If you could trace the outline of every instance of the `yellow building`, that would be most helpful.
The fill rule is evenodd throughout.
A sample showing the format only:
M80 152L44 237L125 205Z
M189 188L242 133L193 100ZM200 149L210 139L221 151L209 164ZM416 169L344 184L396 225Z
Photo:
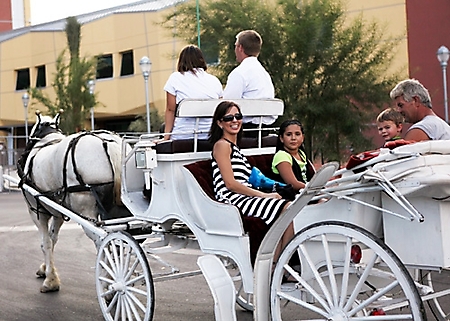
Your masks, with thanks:
M121 131L125 130L124 126L138 114L144 114L146 110L145 89L144 79L140 70L139 61L143 56L148 56L152 63L148 86L150 104L163 116L165 105L165 95L163 87L168 77L176 68L177 55L185 43L172 37L169 31L158 24L163 16L173 10L175 5L186 0L147 0L77 16L78 21L82 24L81 56L100 56L111 64L99 72L100 76L95 83L95 92L100 102L104 105L95 107L95 126ZM21 98L28 87L41 87L53 98L54 94L51 84L55 70L55 62L57 57L66 46L66 40L64 30L66 19L0 33L0 136L24 135L25 113ZM406 34L406 0L351 0L346 3L349 19L362 12L365 19L376 19L387 26L387 35L399 35L398 59L393 68L404 71L407 76L408 60ZM43 107L31 101L27 111L27 118L30 125L35 122L34 111ZM25 14L29 14L29 7L25 1ZM9 148L17 148L17 142ZM19 143L23 147L24 139Z
M148 84L150 104L163 113L165 102L165 95L162 89L168 77L175 70L177 54L185 44L172 37L168 31L156 23L177 3L184 2L181 0L157 0L138 3L77 16L78 21L82 24L82 36L80 56L101 56L109 65L98 71L99 76L95 83L95 92L103 105L95 108L95 122L109 121L126 118L133 119L136 115L145 113L146 108L144 79L139 66L140 57L148 56L152 63ZM25 114L21 98L28 87L40 87L53 98L54 92L51 83L56 70L55 63L57 57L67 45L64 31L66 19L0 33L0 128L5 129L20 127L22 136ZM29 102L28 117L31 125L35 120L34 113L36 109L42 110L43 106ZM18 133L13 129L14 135Z

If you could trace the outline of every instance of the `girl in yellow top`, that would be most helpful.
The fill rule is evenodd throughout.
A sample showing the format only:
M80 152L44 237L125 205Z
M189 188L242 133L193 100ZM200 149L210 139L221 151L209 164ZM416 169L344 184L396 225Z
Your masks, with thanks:
M275 179L283 182L287 184L291 184L296 192L304 188L306 183L311 179L315 172L314 168L306 156L303 144L304 140L304 132L302 124L297 120L287 120L282 123L280 127L279 132L276 150L277 150L272 162L272 170L275 175Z

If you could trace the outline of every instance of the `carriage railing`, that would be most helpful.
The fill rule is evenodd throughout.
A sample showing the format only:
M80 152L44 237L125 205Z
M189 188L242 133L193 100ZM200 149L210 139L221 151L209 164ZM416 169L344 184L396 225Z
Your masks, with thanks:
M184 99L179 104L176 113L176 117L196 118L196 122L193 130L187 131L177 132L177 134L194 134L194 152L197 152L198 142L198 135L206 132L198 129L200 119L205 118L212 118L215 110L219 103L223 101L222 99L206 99L202 100L196 99ZM283 101L279 99L234 99L233 101L239 105L244 116L255 117L259 117L261 121L257 129L250 129L247 131L258 131L257 145L258 149L262 147L262 121L263 117L272 116L279 116L283 115L284 107ZM141 139L155 139L155 138L155 134L144 134ZM269 130L275 131L278 129L274 127L272 128L264 128L264 131ZM162 135L169 134L171 133L158 133L156 137Z
M450 150L448 147L448 142L442 141L429 141L398 147L392 150L386 149L381 149L379 155L351 169L344 168L336 171L335 176L339 178L330 180L321 191L320 195L316 196L312 199L316 201L332 197L348 200L377 210L381 213L386 213L405 220L412 221L423 222L425 218L423 214L419 212L403 194L401 190L395 185L405 180L411 175L419 172L421 167L416 167L408 168L410 161L426 155L443 155L450 154ZM384 192L402 208L409 216L397 213L389 209L370 204L352 196L361 193L375 192L377 191ZM395 167L404 166L403 171L396 170L389 174L389 169ZM419 185L421 179L416 179L412 184ZM450 186L450 179L447 177L448 186Z

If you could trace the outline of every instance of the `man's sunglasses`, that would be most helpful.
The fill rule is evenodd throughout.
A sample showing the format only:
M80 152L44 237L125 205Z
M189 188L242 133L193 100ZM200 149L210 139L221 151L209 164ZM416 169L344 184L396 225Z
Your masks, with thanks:
M230 122L234 120L232 119L241 120L243 119L243 115L241 113L237 113L233 115L227 115L223 116L222 121L225 122Z

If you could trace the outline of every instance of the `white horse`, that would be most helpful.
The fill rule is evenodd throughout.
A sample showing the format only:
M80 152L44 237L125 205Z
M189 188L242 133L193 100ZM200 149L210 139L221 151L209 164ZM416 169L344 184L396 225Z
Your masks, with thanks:
M30 134L30 140L24 153L18 163L18 170L21 182L31 186L44 195L63 205L84 218L93 221L107 218L113 207L120 204L120 186L121 152L122 141L120 137L107 131L82 132L67 136L63 135L58 128L59 114L53 119L47 116L42 117L37 112L37 121ZM36 273L38 277L45 277L40 292L58 291L60 287L60 281L54 264L53 251L58 239L58 234L64 221L64 216L56 214L52 215L39 204L39 200L24 193L28 202L30 214L39 231L41 238L41 246L45 259Z

